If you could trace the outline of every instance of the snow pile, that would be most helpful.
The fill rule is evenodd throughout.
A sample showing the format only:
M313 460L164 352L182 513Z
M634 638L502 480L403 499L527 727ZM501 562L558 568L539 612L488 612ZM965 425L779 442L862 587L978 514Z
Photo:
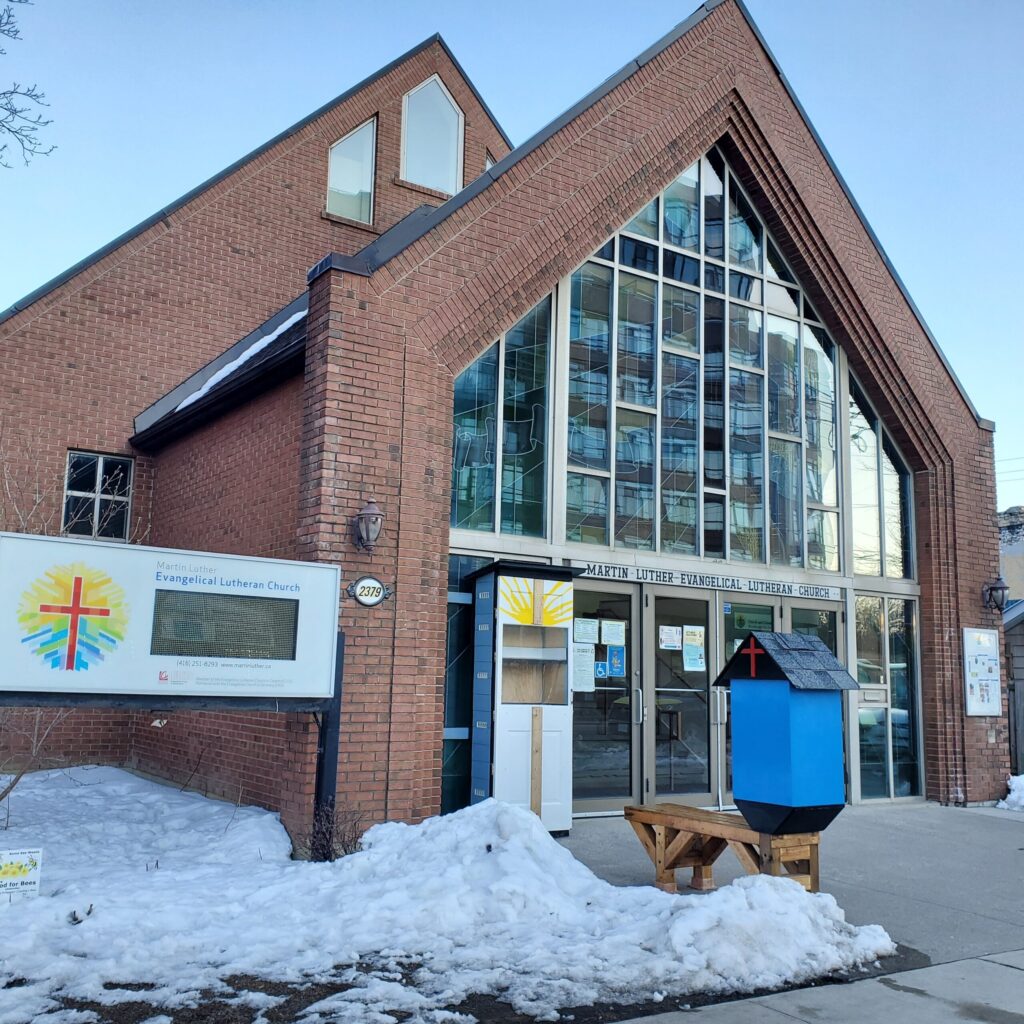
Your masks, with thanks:
M694 992L740 992L798 982L873 961L896 948L880 926L849 926L832 896L807 894L793 882L761 876L743 879L706 896L672 896L649 887L616 888L600 880L548 835L533 814L492 801L415 826L389 822L367 832L363 851L330 865L291 861L288 840L275 815L180 793L111 768L30 775L10 796L10 829L0 834L3 846L43 847L42 896L0 905L0 1024L21 1024L56 1008L54 995L68 995L108 1004L139 998L139 992L104 988L105 983L151 982L145 999L166 1009L194 1002L202 989L232 994L222 979L237 973L293 982L331 980L349 986L308 1009L306 1021L384 1022L386 1011L404 1010L424 1022L473 993L497 994L522 1012L553 1020L559 1007L605 1002L628 1002ZM73 910L83 923L68 923Z
M998 808L1024 811L1024 775L1019 776L1011 776L1008 780L1008 784L1009 792L1006 798L997 802L996 807Z

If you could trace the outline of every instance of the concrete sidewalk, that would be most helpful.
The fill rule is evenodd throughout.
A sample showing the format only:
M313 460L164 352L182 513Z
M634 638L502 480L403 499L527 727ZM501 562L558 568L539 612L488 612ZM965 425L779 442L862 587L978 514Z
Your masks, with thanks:
M846 808L821 838L821 888L834 896L852 924L880 923L900 946L900 955L880 965L884 975L844 984L831 984L646 1018L647 1024L675 1022L698 1015L709 1024L742 1024L789 1019L819 1022L908 1022L982 1021L997 1024L1024 1024L1024 814L990 808L955 808L926 803L889 803ZM578 819L563 844L602 878L619 885L652 884L654 868L630 827L622 818ZM743 873L730 851L715 864L715 882L721 886ZM688 871L677 873L681 892L687 892Z
M1024 949L1011 952L952 962L921 969L845 984L800 989L768 996L655 1015L624 1024L766 1024L800 1021L809 1024L862 1024L878 1022L897 1024L962 1024L975 1021L984 1024L1022 1024L1024 1020Z

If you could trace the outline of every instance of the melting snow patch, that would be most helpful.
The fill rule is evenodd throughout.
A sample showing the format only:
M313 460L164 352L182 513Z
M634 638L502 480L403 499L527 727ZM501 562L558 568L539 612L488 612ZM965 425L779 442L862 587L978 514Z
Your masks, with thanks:
M1011 776L1008 780L1009 794L1004 800L997 801L996 808L1024 811L1024 775L1019 776Z
M550 837L531 813L493 801L416 825L380 824L365 834L362 851L330 865L291 861L289 840L275 815L179 792L109 767L30 775L11 793L7 845L43 848L41 896L0 905L0 1024L21 1024L58 1008L61 995L108 1004L141 997L159 1009L194 1004L203 991L235 995L224 979L240 974L288 982L334 982L342 990L308 1007L304 1021L381 1022L390 1010L405 1010L413 1021L435 1024L468 1019L445 1010L473 994L496 995L524 1013L553 1021L562 1007L704 993L742 992L800 982L872 962L896 949L880 926L850 926L831 895L807 893L792 881L764 876L747 877L708 895L674 896L649 887L617 888L601 880ZM78 926L68 925L68 913L95 908ZM11 979L26 979L18 988L2 989Z

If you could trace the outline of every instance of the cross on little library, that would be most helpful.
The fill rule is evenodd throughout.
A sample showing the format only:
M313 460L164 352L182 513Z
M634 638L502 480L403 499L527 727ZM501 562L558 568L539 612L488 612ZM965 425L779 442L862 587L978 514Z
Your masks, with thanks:
M750 678L757 678L756 663L757 657L766 653L763 648L759 647L752 633L749 639L749 646L740 649L740 653L749 655L750 667Z

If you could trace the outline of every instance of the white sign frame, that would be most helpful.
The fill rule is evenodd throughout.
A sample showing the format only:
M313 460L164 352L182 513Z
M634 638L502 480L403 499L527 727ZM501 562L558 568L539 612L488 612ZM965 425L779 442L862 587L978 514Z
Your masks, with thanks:
M148 707L207 701L289 708L289 701L325 702L334 696L340 592L340 569L333 565L111 543L93 540L0 533L0 656L5 666L4 703L20 697L26 701L57 694L71 702L96 703L96 698L144 698ZM297 601L294 658L185 657L151 653L157 590L285 598ZM51 666L32 647L33 640L19 620L19 609L32 589L62 579L75 566L110 577L112 592L127 610L120 637L83 669Z
M1001 652L998 630L964 627L963 632L963 663L965 695L965 715L975 717L996 717L1002 714Z

